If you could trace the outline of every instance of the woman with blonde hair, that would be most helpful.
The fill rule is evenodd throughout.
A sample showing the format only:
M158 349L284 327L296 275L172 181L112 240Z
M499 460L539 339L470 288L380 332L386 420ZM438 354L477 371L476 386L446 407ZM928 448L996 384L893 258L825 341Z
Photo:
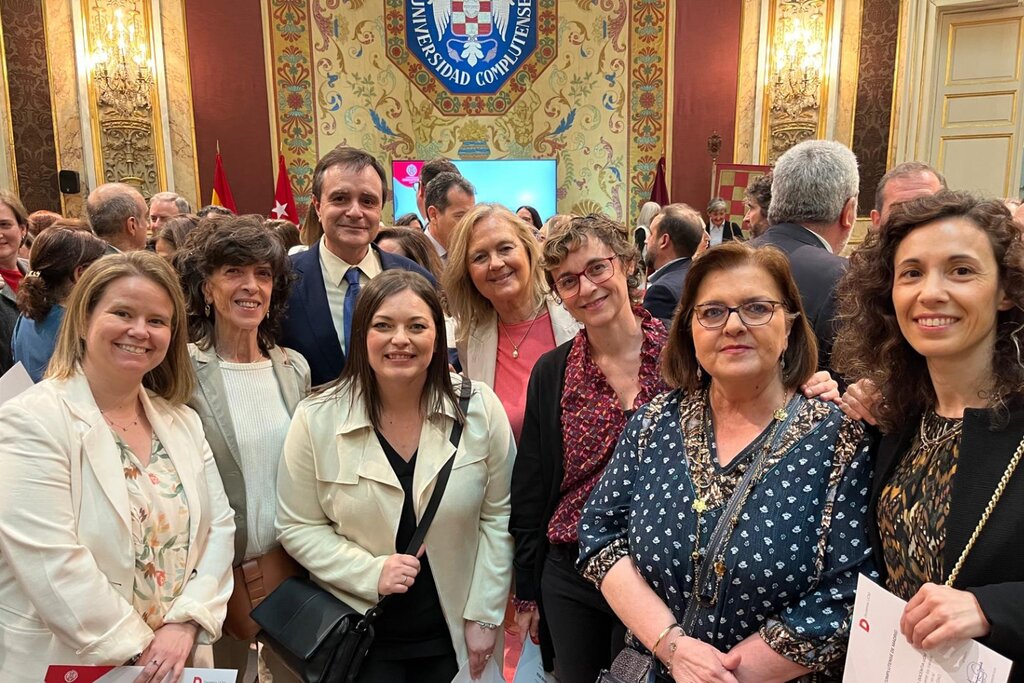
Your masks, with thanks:
M0 423L0 465L5 477L5 495L0 497L0 679L8 683L33 683L43 678L49 663L104 665L138 664L144 667L136 683L179 679L197 644L219 639L230 589L234 525L230 508L198 416L185 405L195 384L188 357L184 299L174 270L156 254L140 251L106 256L88 268L72 292L47 379L4 404L4 418Z
M540 249L528 224L502 205L485 203L475 206L455 228L449 245L448 264L442 283L456 328L456 344L461 365L468 376L492 387L504 406L518 441L522 428L527 386L532 369L538 357L576 336L579 326L551 294L540 266Z

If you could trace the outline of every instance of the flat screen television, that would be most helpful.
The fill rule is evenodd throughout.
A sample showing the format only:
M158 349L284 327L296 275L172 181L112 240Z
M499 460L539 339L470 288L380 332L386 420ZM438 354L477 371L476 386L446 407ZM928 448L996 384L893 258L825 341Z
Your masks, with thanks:
M512 211L523 205L534 206L544 221L556 213L556 161L552 159L524 159L520 160L453 160L454 166L475 186L477 202L496 202L504 205ZM408 213L418 213L415 196L423 160L394 160L392 164L392 180L394 195L394 214L396 218Z

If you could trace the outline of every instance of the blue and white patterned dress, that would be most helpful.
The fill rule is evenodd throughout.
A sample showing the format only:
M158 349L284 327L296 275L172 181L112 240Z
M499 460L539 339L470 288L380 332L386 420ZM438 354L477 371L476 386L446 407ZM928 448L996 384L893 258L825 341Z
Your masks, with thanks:
M711 561L707 545L726 504L755 455L764 450L765 461L732 531L721 546L726 569L723 579L706 582L690 635L725 652L756 632L777 652L829 679L843 664L858 572L875 576L866 526L871 467L862 425L844 416L835 406L798 396L787 406L790 416L773 434L771 426L723 468L718 464L706 394L689 397L676 390L657 399L630 419L612 460L584 508L579 527L580 569L598 585L613 564L626 555L680 622L693 593L698 517L701 562ZM694 478L700 482L706 510L700 516L693 510L697 496ZM650 425L643 453L638 453L641 430L648 419Z

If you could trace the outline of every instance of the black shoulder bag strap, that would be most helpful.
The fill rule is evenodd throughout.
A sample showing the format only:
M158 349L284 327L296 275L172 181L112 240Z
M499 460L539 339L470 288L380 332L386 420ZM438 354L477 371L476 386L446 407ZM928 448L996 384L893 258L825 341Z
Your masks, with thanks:
M451 431L449 439L456 451L445 463L439 472L436 483L424 512L405 553L411 555L415 555L424 541L427 533L435 516L448 482L460 442L465 420L467 418L472 384L469 378L463 376L459 399L459 407L461 415L457 417ZM370 625L382 612L382 606L388 596L384 596L366 613L363 621Z

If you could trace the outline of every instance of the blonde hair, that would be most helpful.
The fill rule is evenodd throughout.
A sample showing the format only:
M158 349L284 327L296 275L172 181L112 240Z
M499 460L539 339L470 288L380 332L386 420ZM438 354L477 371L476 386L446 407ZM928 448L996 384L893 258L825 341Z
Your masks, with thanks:
M171 337L167 354L159 365L147 373L143 379L143 386L175 405L183 404L192 397L195 384L194 374L187 350L187 324L184 298L176 273L163 258L151 252L141 250L104 256L89 267L76 284L66 305L66 314L59 331L55 350L48 367L46 378L67 379L79 373L86 353L85 342L90 319L99 301L113 282L128 277L142 277L161 287L171 300L173 309L170 325Z
M474 229L479 222L489 217L494 217L511 227L526 253L530 270L529 274L530 292L533 306L539 307L549 293L540 264L541 252L530 225L502 205L494 203L480 203L463 217L453 231L449 246L447 266L442 278L442 288L446 295L449 312L456 321L457 341L462 343L467 340L472 326L483 324L495 315L494 305L478 291L470 278L468 265L469 247Z

